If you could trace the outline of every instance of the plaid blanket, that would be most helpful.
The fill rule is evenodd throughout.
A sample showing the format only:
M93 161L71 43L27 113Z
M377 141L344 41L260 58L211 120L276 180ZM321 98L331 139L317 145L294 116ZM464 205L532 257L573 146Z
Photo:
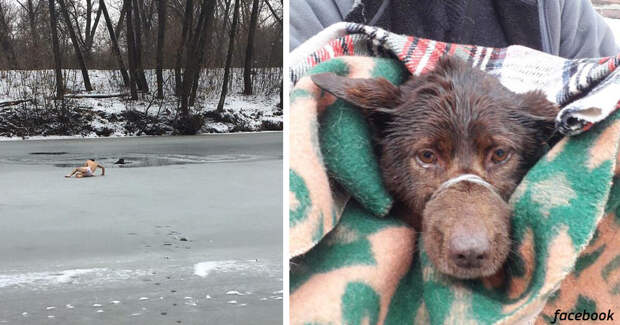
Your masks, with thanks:
M614 184L620 139L620 113L616 113L620 96L620 70L616 70L620 57L568 60L518 46L499 49L446 43L389 33L379 28L341 22L320 33L291 53L290 136L290 269L290 324L431 323L435 324L551 322L563 312L620 312L620 242L617 238L620 222L620 186ZM329 71L355 78L383 77L395 84L403 83L410 74L418 75L432 69L442 55L454 55L495 76L510 90L520 92L539 89L562 108L556 119L557 129L567 136L556 145L530 170L512 196L510 203L514 209L511 237L514 243L504 270L496 276L475 280L458 280L439 273L433 268L414 230L388 214L393 200L383 185L368 126L362 114L353 106L318 89L307 75Z

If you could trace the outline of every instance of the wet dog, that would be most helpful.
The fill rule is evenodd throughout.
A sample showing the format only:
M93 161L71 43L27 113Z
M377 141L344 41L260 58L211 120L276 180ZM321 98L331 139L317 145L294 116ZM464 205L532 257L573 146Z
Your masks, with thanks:
M467 279L493 275L502 267L510 250L510 224L511 210L507 201L527 171L542 155L554 133L554 121L559 109L539 91L517 94L502 86L498 79L455 58L442 58L433 71L410 79L398 87L383 79L356 79L341 77L331 73L313 75L312 80L322 89L363 109L376 135L384 183L388 189L405 208L403 218L416 229L421 230L424 249L437 269L444 273L458 278Z

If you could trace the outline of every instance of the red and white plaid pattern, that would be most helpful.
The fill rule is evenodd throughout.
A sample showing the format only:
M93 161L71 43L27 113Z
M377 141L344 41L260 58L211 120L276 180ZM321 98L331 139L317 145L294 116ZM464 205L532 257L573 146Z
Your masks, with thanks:
M569 60L554 56L518 45L501 48L495 48L447 43L411 36L400 35L388 32L380 28L345 22L332 25L303 44L291 53L290 78L292 86L313 67L332 58L344 56L357 56L390 57L400 60L413 76L432 70L439 58L445 55L454 55L466 61L471 65L498 77L504 86L518 93L534 90L541 90L546 93L548 99L560 105L562 109L555 121L560 132L567 135L574 135L586 131L594 124L604 119L620 107L620 72L616 70L620 59L620 55L615 57Z

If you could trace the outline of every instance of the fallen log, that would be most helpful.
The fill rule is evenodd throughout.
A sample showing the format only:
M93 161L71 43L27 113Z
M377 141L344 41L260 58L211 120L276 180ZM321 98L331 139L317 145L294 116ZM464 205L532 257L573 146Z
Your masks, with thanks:
M66 94L65 97L68 98L109 98L120 97L129 96L129 93L115 93L111 94Z
M5 107L17 105L23 103L33 101L30 99L24 99L20 100L16 100L4 101L0 102L0 107Z

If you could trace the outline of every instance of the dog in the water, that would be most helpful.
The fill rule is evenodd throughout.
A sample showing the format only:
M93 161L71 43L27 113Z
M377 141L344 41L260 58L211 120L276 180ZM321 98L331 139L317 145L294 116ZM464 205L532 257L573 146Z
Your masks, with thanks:
M404 208L403 219L422 232L424 248L436 268L444 273L458 278L467 279L493 275L502 267L510 250L510 224L511 210L507 201L526 172L541 157L554 135L554 123L559 107L546 99L545 95L539 91L517 94L502 86L496 78L455 58L442 58L431 72L410 79L399 87L383 79L356 79L341 77L331 73L315 74L311 78L320 88L363 109L375 132L380 154L380 161L385 185Z

